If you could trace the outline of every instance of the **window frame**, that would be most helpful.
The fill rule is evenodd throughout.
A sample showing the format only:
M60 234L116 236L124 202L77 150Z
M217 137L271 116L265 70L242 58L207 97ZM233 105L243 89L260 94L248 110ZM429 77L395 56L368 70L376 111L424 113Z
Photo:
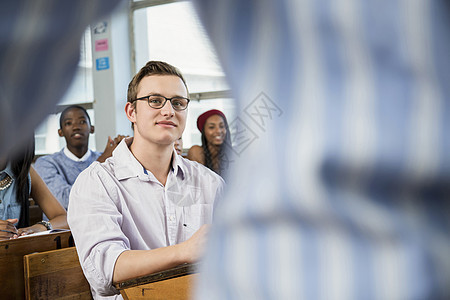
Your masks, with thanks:
M134 14L136 10L144 9L149 7L168 4L178 2L188 2L185 0L144 0L140 1L130 1L129 18L130 59L131 74L136 74L138 70L136 68L136 56L135 37L134 18ZM231 90L227 89L228 90L210 91L205 91L193 93L189 93L189 98L193 101L198 101L214 99L227 98L233 98Z

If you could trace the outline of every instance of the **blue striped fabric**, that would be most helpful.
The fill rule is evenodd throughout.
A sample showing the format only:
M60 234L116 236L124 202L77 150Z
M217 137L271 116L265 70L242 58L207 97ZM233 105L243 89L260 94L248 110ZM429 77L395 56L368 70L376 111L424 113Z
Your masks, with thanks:
M230 129L238 122L243 130L234 132L234 143L250 142L236 154L237 160L229 176L230 189L226 198L218 210L196 292L196 299L450 299L450 103L450 5L448 1L404 0L339 0L258 0L195 0L197 10L214 45L239 103L239 119L230 122ZM245 130L247 137L235 138Z
M32 135L33 131L63 97L73 78L77 68L80 52L80 43L82 35L88 26L99 18L110 13L121 0L1 0L0 5L0 142L0 157L17 151L24 139Z

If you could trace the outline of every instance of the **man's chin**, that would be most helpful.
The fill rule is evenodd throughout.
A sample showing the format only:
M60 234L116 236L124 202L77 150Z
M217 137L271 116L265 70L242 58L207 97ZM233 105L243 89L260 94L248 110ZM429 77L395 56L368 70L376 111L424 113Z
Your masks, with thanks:
M84 146L88 144L88 140L82 139L84 140L78 139L72 139L70 143L71 146L75 148L83 147Z
M172 146L175 141L175 140L168 138L166 139L161 139L157 141L157 143L163 146Z

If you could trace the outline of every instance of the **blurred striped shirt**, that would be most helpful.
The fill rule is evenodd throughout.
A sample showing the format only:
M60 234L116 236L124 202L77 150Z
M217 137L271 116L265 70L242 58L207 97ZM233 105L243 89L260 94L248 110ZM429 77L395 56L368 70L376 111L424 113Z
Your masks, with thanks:
M54 110L57 102L61 100L72 81L78 66L81 38L88 25L102 17L108 16L121 0L0 0L0 142L0 157L5 157L21 149L21 144L32 136L34 130L45 117Z
M450 96L450 5L448 1L402 0L380 1L270 0L196 0L195 5L214 44L239 104L239 118L230 122L237 161L228 176L230 187L227 197L218 211L196 293L197 299L450 299L450 293Z

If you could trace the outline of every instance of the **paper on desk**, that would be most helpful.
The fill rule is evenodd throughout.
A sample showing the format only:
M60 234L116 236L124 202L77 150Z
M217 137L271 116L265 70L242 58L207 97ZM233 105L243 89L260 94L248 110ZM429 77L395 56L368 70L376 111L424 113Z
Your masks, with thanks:
M43 231L30 234L19 236L19 238L30 237L41 235L43 235L58 232L60 232L71 231L67 229L53 229L51 230Z

